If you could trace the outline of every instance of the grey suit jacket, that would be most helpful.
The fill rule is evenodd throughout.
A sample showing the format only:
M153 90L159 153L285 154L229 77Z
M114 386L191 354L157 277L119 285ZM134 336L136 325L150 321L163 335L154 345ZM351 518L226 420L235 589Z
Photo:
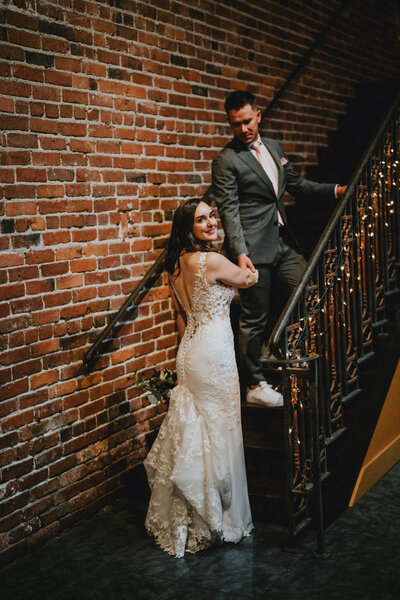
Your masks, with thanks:
M335 184L322 184L313 182L300 177L292 167L279 142L269 138L261 138L277 165L279 174L279 188L276 196L271 182L261 165L249 149L234 137L214 159L212 165L212 178L213 192L225 234L224 247L231 260L235 261L240 254L247 253L255 264L268 264L274 262L279 246L279 237L277 207L286 223L286 214L283 202L284 192L287 191L296 198L311 197L321 200L334 198Z

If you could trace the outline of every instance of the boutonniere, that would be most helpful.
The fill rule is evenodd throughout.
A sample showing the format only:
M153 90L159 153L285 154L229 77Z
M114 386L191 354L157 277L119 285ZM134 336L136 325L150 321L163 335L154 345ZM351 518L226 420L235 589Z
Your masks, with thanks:
M284 157L283 156L280 160L281 165L283 166L288 163L288 159Z

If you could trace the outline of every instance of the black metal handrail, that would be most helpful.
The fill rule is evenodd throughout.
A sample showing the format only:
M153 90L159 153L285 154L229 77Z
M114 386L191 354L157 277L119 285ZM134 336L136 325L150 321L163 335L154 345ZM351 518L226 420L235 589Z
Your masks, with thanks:
M362 394L360 366L375 355L378 340L386 335L388 327L388 298L400 294L400 91L355 171L345 195L339 202L308 263L302 280L289 299L271 335L269 342L269 366L281 371L284 409L285 466L289 532L294 538L312 519L316 525L319 554L324 555L324 532L322 502L322 481L329 476L327 453L328 446L342 435L346 429L344 405Z
M284 358L280 344L281 339L289 320L307 285L324 251L338 221L346 206L351 200L362 173L366 166L377 144L397 109L400 102L400 91L396 97L373 139L366 150L347 187L346 192L340 200L333 212L329 221L307 264L302 280L294 290L279 318L270 337L269 344L272 355L280 359Z
M154 280L154 274L158 274L156 279L163 269L163 265L166 254L165 250L156 260L152 266L138 285L127 298L120 308L113 316L108 324L85 354L83 360L84 364L88 366L93 363L102 345L116 325L124 318L133 303L135 303L144 290L149 291L149 282ZM325 38L328 32L346 8L350 4L351 0L343 0L341 4L318 35L308 50L289 75L262 113L262 118L269 114L290 84L298 74L308 63L312 54ZM203 200L212 199L213 194L211 185L203 195Z
M309 48L305 55L301 59L279 89L274 95L272 99L262 113L262 118L265 118L272 110L283 95L286 90L298 74L308 63L312 55L318 46L321 44L332 27L351 2L353 0L343 0L341 4L328 21Z
M127 298L120 308L113 316L107 325L99 335L94 343L86 352L82 361L88 366L92 363L104 342L108 339L109 335L117 324L124 318L127 313L136 303L140 296L144 296L149 291L164 269L164 263L166 256L167 250L164 249L140 282Z

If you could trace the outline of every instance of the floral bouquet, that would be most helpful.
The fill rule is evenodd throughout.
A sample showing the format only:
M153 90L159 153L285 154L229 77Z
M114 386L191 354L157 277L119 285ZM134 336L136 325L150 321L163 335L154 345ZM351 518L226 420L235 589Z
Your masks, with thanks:
M147 397L151 404L168 403L171 391L175 387L177 380L177 376L176 372L166 368L162 369L153 369L153 373L150 375L144 375L142 372L137 375L136 381L144 390L149 393Z

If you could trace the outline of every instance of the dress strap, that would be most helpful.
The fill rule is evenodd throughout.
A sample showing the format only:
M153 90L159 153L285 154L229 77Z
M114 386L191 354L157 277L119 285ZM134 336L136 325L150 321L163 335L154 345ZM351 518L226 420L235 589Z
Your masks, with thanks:
M206 257L207 253L205 252L201 252L198 261L198 274L203 278L204 278L206 269Z

